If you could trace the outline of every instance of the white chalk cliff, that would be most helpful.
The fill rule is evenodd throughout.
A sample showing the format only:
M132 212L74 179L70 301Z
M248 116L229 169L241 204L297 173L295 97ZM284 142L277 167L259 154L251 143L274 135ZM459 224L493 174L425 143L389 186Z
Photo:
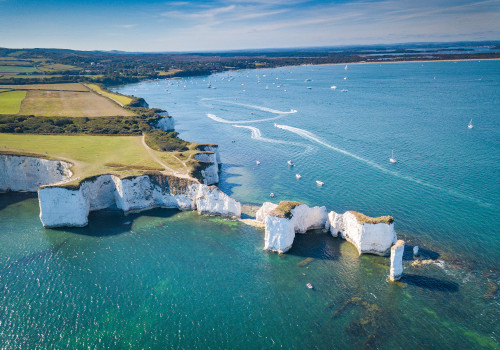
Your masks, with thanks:
M227 217L241 217L241 204L224 193L214 186L210 187L191 180L157 174L159 175L144 175L120 179L112 175L101 175L82 181L79 187L74 189L57 186L46 186L39 189L38 193L40 205L40 219L45 227L72 226L87 226L89 211L103 209L114 205L125 212L150 209L159 207L164 208L176 208L182 210L196 210L201 214L217 215Z
M327 214L326 207L309 207L304 204L300 204L291 209L289 218L277 215L275 210L271 211L264 215L265 229L265 242L264 249L280 253L284 253L291 248L295 237L295 233L304 233L308 230L313 229L324 228L327 220Z
M21 191L36 192L40 186L58 182L69 178L73 175L70 170L71 164L67 162L56 160L49 160L36 157L11 155L4 155L0 154L0 191Z
M175 129L175 122L173 117L169 116L163 116L163 117L159 119L154 127L158 129L160 129L167 132L174 131Z
M392 281L396 281L400 279L403 273L403 268L402 261L404 250L404 240L398 240L395 245L391 246L390 265L390 274L389 279Z
M264 202L263 204L256 213L256 221L263 223L265 222L265 218L269 215L269 213L275 209L279 205L269 202Z
M76 188L63 185L61 181L71 179L70 163L62 161L48 160L34 157L11 155L0 155L0 191L25 191L38 192L40 208L40 219L45 227L74 226L86 226L89 212L115 206L125 212L139 210L144 210L159 207L166 208L176 208L182 210L197 210L200 214L217 215L227 217L241 217L241 204L224 193L214 186L208 186L195 180L160 174L152 174L122 178L112 175L100 175L82 180ZM211 157L216 160L216 155L211 152Z
M397 240L397 238L393 223L388 224L383 222L374 224L370 223L360 223L354 214L348 211L343 214L336 213L332 211L328 215L327 229L329 229L332 235L336 237L340 234L341 238L345 239L355 245L358 250L359 254L369 253L382 255L386 253Z
M216 154L213 152L201 152L194 155L194 158L199 161L202 167L201 174L204 184L208 185L217 184L219 181L219 167Z

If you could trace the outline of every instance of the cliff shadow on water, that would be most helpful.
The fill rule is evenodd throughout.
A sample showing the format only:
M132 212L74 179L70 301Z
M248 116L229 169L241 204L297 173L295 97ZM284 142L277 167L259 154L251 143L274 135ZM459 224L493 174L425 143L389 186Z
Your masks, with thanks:
M103 209L103 210L89 212L88 225L84 227L69 227L53 228L50 230L59 231L70 232L75 234L98 237L112 236L122 234L131 231L134 221L140 217L163 218L169 218L179 213L180 211L176 209L157 208L139 212L124 213L122 210L114 208Z
M24 201L24 200L37 198L37 193L25 192L0 192L0 210L1 210L11 205Z
M292 248L287 253L287 255L293 255L301 257L311 258L321 260L337 260L340 255L340 250L341 240L333 237L329 234L320 229L306 231L306 234L296 233Z
M230 196L234 193L233 189L243 185L239 184L229 183L228 179L235 177L241 177L242 175L237 173L231 172L231 168L244 168L240 165L232 164L222 163L220 172L219 177L219 183L218 187L225 193Z

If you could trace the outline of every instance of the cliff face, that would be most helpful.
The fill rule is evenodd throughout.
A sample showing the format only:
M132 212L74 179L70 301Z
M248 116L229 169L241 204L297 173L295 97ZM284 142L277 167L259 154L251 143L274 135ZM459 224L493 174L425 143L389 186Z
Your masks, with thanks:
M169 116L163 116L162 118L158 120L158 121L154 127L161 130L169 132L175 130L175 122L173 117Z
M295 233L304 233L308 230L313 229L324 228L327 220L327 212L325 207L309 207L304 204L297 205L292 209L290 218L284 217L273 216L271 210L267 211L271 206L267 205L268 208L264 208L267 203L265 203L261 209L261 216L264 216L265 224L265 243L264 250L275 251L279 253L284 253L291 248L295 237Z
M215 184L219 182L219 167L216 154L213 152L201 152L194 155L194 158L202 163L203 167L201 174L203 179L203 183L207 185L211 185Z
M382 255L386 254L393 244L396 243L397 238L393 223L360 223L354 214L350 212L339 214L332 211L328 216L327 228L329 228L332 235L336 237L340 234L341 238L345 239L355 245L358 250L359 254L368 253Z
M266 218L269 214L272 211L278 207L278 205L270 202L264 202L262 206L256 213L256 221L263 223L264 223Z
M47 186L40 188L38 192L40 205L40 219L45 227L72 226L87 226L89 212L109 207L113 205L124 211L144 210L158 207L167 208L176 208L182 210L196 210L201 214L217 215L227 217L241 217L241 204L225 194L216 187L209 187L191 180L183 179L161 175L145 175L121 179L112 175L102 175L90 179L84 180L77 189L73 189L56 186Z
M10 155L0 155L0 191L23 191L36 192L40 186L58 182L69 178L73 175L70 170L71 164L63 161L48 160L34 157Z

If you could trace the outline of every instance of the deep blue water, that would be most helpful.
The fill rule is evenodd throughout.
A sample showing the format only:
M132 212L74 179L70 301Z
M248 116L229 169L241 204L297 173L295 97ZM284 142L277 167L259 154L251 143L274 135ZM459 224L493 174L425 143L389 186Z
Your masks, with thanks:
M405 275L401 284L388 284L389 258L366 255L359 257L353 245L319 231L298 235L291 251L283 256L263 252L263 231L236 221L199 216L195 213L160 209L127 216L110 209L91 214L87 228L46 230L40 225L38 202L32 194L0 194L0 349L44 348L109 349L152 348L191 348L392 349L400 348L445 349L470 348L499 349L500 313L497 290L500 280L498 229L499 211L500 61L469 61L357 65L341 66L312 66L223 73L207 77L144 82L119 88L119 92L144 97L151 106L167 109L175 117L180 136L188 140L220 144L223 163L220 188L246 204L261 204L274 191L274 201L293 199L339 211L354 209L370 215L394 215L397 234L406 240L409 249L418 243L424 259L436 259L431 264L413 267L411 253L404 256ZM388 163L392 148L399 163ZM290 169L285 162L290 159L298 166ZM306 288L308 281L316 287L313 291ZM466 129L470 118L475 128ZM318 188L315 179L326 183Z

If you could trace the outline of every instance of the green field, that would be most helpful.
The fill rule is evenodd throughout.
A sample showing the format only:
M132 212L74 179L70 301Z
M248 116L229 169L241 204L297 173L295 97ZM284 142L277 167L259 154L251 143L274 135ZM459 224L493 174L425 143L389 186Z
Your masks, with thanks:
M133 99L130 97L114 93L111 92L103 89L98 85L94 84L84 84L88 87L98 93L109 98L114 101L123 106L129 105L132 101Z
M0 114L16 114L19 112L21 104L24 99L26 95L26 91L9 91L0 93Z
M75 91L89 91L89 89L83 85L79 83L62 83L60 84L40 84L20 85L16 85L8 84L0 85L0 89L7 89L28 90L52 90Z
M34 67L21 66L9 65L1 65L0 68L0 73L28 73L37 72L38 70Z
M57 159L69 161L73 164L72 170L74 174L72 184L77 183L86 177L103 174L113 174L119 176L140 175L147 171L164 171L171 174L186 175L192 168L189 160L196 151L192 150L183 153L154 151L144 146L141 136L96 136L78 135L74 136L58 135L48 135L8 134L0 133L0 153L37 155L51 159Z

